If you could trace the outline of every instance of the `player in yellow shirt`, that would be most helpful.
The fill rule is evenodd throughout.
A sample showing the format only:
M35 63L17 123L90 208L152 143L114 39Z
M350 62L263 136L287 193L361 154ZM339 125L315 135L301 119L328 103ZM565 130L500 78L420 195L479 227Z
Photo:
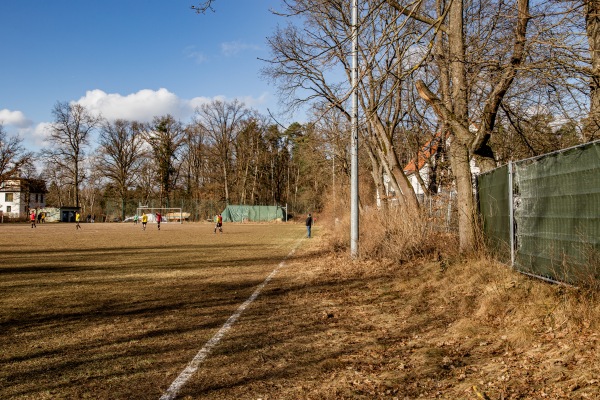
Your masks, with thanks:
M144 231L146 228L146 226L148 221L148 217L145 212L144 214L143 212L142 219L142 226Z

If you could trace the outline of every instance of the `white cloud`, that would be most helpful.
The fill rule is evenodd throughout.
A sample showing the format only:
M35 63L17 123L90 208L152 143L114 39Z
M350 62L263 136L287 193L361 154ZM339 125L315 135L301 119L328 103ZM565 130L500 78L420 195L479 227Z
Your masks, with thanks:
M243 51L248 50L259 50L262 48L259 46L245 43L238 41L231 42L227 42L221 43L221 51L223 55L228 56L233 56Z
M266 104L269 99L269 93L265 92L261 95L261 96L257 98L250 96L239 97L238 100L239 100L244 103L247 107L259 109Z
M46 138L50 135L52 123L47 122L43 122L36 125L36 126L33 130L29 135L30 140L34 142L38 146L43 146Z
M179 119L186 120L192 115L195 108L201 104L210 102L211 98L201 97L197 97L190 100L181 99L176 95L163 88L156 90L146 89L127 95L123 95L115 93L109 94L99 89L87 91L85 96L75 102L82 105L92 112L101 114L105 118L111 120L121 119L134 120L142 122L149 122L155 117L170 114Z
M50 135L51 129L51 123L47 122L43 122L33 126L33 124L27 127L23 128L19 128L9 133L17 134L16 135L24 140L23 145L24 143L25 147L31 150L35 149L35 151L42 149L45 145L46 138Z
M123 95L115 93L110 94L98 89L87 91L85 96L74 102L82 105L92 112L98 114L109 120L123 119L144 122L150 122L154 117L169 114L185 122L193 116L195 109L203 104L209 103L215 100L231 101L224 96L204 97L195 97L191 99L183 99L165 89L156 90L146 89L127 95ZM266 103L269 97L267 93L263 93L260 97L256 98L251 96L238 97L247 107L258 108Z
M0 112L0 123L6 125L12 125L19 128L26 128L32 126L32 121L26 118L24 114L20 111L13 111L6 109L2 109Z

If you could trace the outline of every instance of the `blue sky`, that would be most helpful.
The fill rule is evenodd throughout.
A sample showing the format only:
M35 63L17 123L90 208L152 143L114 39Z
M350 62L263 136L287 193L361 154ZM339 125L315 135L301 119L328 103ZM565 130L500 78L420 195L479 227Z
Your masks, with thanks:
M124 118L146 121L155 116L169 113L187 123L196 106L216 98L228 100L238 99L266 114L268 109L277 113L277 98L274 87L260 77L259 72L266 65L257 58L269 58L266 40L278 24L283 25L288 21L272 14L270 10L280 8L280 0L217 0L214 11L200 16L189 8L200 0L31 0L0 0L0 51L2 55L0 66L0 120L9 133L19 134L28 148L35 151L41 148L48 124L52 121L52 109L57 102L79 102L94 112L100 112L108 119Z

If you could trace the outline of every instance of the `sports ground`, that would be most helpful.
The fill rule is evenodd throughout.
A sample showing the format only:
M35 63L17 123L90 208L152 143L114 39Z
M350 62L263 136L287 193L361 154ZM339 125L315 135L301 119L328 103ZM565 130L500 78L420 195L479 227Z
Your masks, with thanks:
M302 224L224 224L224 235L214 234L212 224L164 224L159 232L153 223L143 232L138 224L83 224L79 232L73 224L46 224L34 229L25 224L0 224L0 399L247 399L260 400L301 399L337 400L376 399L598 399L600 374L597 293L565 288L530 279L483 257L471 260L426 254L410 261L367 259L350 261L346 252L335 247L335 232L318 226L315 239L306 240Z
M0 358L0 398L45 399L67 398L122 399L196 398L210 393L226 377L211 367L212 359L221 360L225 357L233 365L225 370L235 373L235 355L259 345L262 330L267 329L273 301L265 301L282 290L280 272L285 269L299 268L309 255L303 226L294 224L225 224L223 234L213 234L213 225L205 223L163 224L159 232L153 223L144 231L133 223L82 224L82 230L76 230L74 224L46 224L33 228L25 224L0 224L1 261L0 266L0 339L2 343ZM194 372L184 379L178 377L195 358Z

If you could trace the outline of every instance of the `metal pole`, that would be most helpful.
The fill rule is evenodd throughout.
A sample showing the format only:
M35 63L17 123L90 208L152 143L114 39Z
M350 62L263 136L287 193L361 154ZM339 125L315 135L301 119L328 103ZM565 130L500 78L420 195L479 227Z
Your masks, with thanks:
M359 230L358 188L358 96L357 92L358 80L358 34L357 30L358 18L358 0L352 0L352 70L351 74L352 80L352 96L351 101L352 105L351 118L351 247L351 258L358 258Z
M514 268L515 260L515 256L514 219L514 202L513 195L514 197L513 188L513 166L512 161L509 161L508 166L508 190L509 212L509 227L510 245L511 267Z

